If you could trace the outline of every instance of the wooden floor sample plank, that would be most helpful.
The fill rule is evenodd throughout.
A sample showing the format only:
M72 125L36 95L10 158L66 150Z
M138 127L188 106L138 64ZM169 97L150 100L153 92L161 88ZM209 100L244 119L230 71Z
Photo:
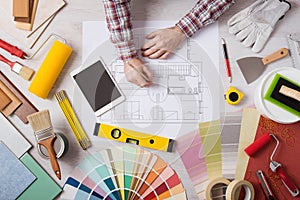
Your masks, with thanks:
M15 111L14 114L16 114L25 124L28 123L27 116L36 112L38 112L38 109L26 98L12 82L0 71L0 80L13 92L22 103Z
M12 101L0 87L0 111L1 111L12 102Z
M14 113L16 109L20 106L21 106L22 102L6 85L6 84L1 81L1 78L0 81L0 89L11 99L11 103L8 105L1 111L5 117L7 117Z

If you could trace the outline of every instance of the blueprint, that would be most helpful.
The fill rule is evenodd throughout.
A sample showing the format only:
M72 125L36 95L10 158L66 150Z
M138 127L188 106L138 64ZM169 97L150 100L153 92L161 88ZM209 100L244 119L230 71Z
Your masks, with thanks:
M143 59L145 63L153 74L153 86L146 88L141 88L130 83L125 79L123 62L117 59L115 48L108 39L108 33L100 30L105 30L106 26L104 22L91 22L83 24L83 56L84 62L82 68L83 69L101 56L126 97L126 101L118 105L109 111L98 117L97 121L147 133L173 138L186 133L197 128L200 122L210 121L219 118L219 85L220 79L218 71L218 31L217 26L212 26L208 31L186 40L176 51L171 57L166 60ZM135 44L138 50L144 44L146 35L158 28L147 28L154 27L162 28L171 26L173 22L147 22L152 25L141 24L142 28L135 27L134 32L134 36Z

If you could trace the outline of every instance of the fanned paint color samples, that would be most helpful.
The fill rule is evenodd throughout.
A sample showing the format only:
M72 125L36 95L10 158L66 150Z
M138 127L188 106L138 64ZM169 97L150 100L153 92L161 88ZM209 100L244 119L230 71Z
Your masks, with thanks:
M91 154L86 158L76 167L67 180L64 186L64 191L61 196L62 199L71 199L80 200L84 199L97 200L103 199L112 200L138 200L142 199L146 200L163 199L167 199L182 200L186 199L186 195L185 190L176 172L169 165L156 155L148 151L139 148L127 147L114 147L116 148L107 149Z

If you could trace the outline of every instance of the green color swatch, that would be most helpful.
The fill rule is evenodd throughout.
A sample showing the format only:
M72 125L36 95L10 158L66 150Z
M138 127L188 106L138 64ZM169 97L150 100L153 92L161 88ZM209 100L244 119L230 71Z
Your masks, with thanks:
M57 195L61 193L62 190L52 179L41 167L31 156L29 153L25 153L20 159L21 162L35 175L37 179L16 199L20 200L37 199L50 200L54 199Z

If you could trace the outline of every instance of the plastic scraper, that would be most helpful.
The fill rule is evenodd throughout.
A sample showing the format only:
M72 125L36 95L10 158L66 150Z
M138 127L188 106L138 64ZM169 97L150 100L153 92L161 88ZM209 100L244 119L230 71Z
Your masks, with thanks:
M249 84L254 81L263 73L265 69L267 64L269 64L286 56L289 54L289 50L285 48L282 48L267 56L262 58L260 57L248 57L242 58L237 60L237 63L247 83Z

